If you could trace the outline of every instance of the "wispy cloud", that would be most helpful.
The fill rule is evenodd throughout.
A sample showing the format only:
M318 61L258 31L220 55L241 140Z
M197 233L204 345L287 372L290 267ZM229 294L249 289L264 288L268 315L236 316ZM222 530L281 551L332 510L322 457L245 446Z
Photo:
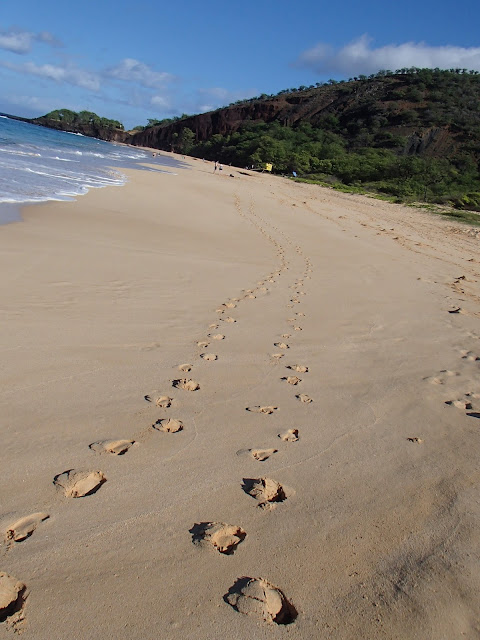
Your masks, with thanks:
M18 54L25 54L30 52L34 43L44 43L54 47L63 46L62 42L49 32L45 31L35 33L14 28L7 30L0 29L0 49L6 50Z
M409 42L401 44L393 44L376 48L372 46L373 39L366 35L362 36L339 49L335 49L328 44L320 43L302 53L296 61L297 65L310 69L320 74L327 73L349 75L368 74L383 69L395 70L401 68L417 67L422 68L462 68L480 70L480 47L432 46L422 43Z
M210 88L202 88L198 90L198 98L196 102L195 110L201 112L206 112L228 104L244 98L251 97L257 93L256 89L252 89L233 91L220 87L214 87Z
M62 66L49 64L39 65L32 62L26 62L21 64L17 64L8 62L0 62L0 66L21 73L49 79L59 83L65 83L84 88L95 92L99 91L101 84L99 75L95 73L72 66Z
M61 106L75 111L81 110L84 105L74 103L68 98L64 98L62 104L60 105L57 98L40 97L33 95L29 95L13 93L6 98L2 100L0 110L10 113L18 113L20 107L23 116L30 117L35 117L48 112Z
M170 106L170 101L167 97L159 95L153 95L150 100L150 104L155 107L163 109L168 109Z
M147 88L162 88L174 79L174 76L166 72L156 71L150 66L140 61L131 58L127 58L122 60L119 64L104 71L105 76L119 80L136 83Z

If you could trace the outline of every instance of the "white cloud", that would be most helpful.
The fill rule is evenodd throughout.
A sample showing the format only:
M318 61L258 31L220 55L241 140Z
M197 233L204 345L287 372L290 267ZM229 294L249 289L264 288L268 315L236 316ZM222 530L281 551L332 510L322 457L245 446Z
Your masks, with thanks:
M100 79L97 74L74 67L68 66L64 67L50 64L38 65L32 62L26 62L21 64L17 64L6 62L0 62L0 66L21 73L49 79L59 83L65 83L84 88L93 91L99 91L100 87Z
M376 48L372 47L372 40L368 35L364 35L341 48L337 50L326 44L320 43L300 55L296 63L300 66L309 68L318 73L334 73L346 75L371 74L381 69L395 70L402 68L416 67L421 68L440 68L444 69L461 68L480 70L480 47L473 47L467 48L448 45L442 46L430 46L424 43L409 42L398 45L394 44Z
M7 30L0 30L0 48L18 54L25 54L30 52L34 42L39 42L47 44L51 46L63 46L61 42L54 36L50 32L44 31L38 33L34 33L13 28Z
M29 95L13 94L8 96L8 103L12 105L32 108L38 113L46 113L58 107L58 99L54 98L43 98ZM62 105L66 108L69 108L73 110L79 110L79 106L67 104L69 105Z
M150 100L150 104L153 106L162 108L166 108L170 107L170 102L166 97L158 95L153 95Z
M106 76L125 81L138 83L141 86L149 88L163 88L169 82L173 80L173 76L169 73L156 71L146 64L134 59L126 58L121 61L117 66L107 69L104 73Z

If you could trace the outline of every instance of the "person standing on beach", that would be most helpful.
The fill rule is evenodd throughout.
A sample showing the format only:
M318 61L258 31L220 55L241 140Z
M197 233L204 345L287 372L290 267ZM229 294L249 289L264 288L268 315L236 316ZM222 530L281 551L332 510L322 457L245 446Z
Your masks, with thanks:
M214 173L216 172L218 165L218 161L215 161L214 169Z

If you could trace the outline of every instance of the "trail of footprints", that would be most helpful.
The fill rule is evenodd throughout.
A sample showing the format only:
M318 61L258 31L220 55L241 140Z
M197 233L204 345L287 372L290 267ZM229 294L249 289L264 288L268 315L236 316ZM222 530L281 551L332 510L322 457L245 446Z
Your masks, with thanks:
M443 402L448 407L464 411L467 417L480 418L480 355L469 350L460 350L457 355L459 362L459 371L445 369L432 376L424 377L424 382L433 385L443 396Z
M220 355L206 350L214 340L218 344L228 337L223 333L213 333L222 323L233 326L238 321L226 312L232 312L241 302L253 300L269 291L267 286L274 283L289 267L286 250L267 229L268 225L290 245L291 241L285 234L259 217L251 204L248 215L241 209L240 200L236 197L235 204L238 214L254 226L273 246L280 261L279 267L250 288L242 291L241 297L229 299L216 309L217 321L209 324L210 334L196 342L197 357L208 364L219 360ZM233 584L223 598L236 611L270 623L289 624L297 618L297 611L281 590L263 578L242 576ZM209 547L224 555L232 555L248 535L241 526L218 522L202 522L194 525L190 531L193 543L201 547ZM23 623L28 590L25 584L7 573L0 571L0 622L18 630ZM69 469L55 476L53 484L59 493L68 499L88 498L100 490L107 478L103 471L95 469ZM89 449L96 455L124 456L147 433L161 432L167 434L176 434L185 428L182 419L166 415L158 419L150 428L131 438L100 440L89 444ZM240 487L261 509L269 510L286 501L294 492L273 479L264 476L256 478L244 478ZM37 512L22 517L9 524L4 532L6 552L31 537L37 529L51 517L47 512ZM305 272L290 287L294 292L287 307L301 304L300 297L307 294L303 290L304 280L311 278L312 266L309 258L305 258ZM156 393L143 396L145 400L164 412L176 407L177 400L169 395ZM190 377L171 379L171 387L182 392L191 393L201 391L201 383ZM277 453L278 449L273 446L269 448L254 448L239 452L262 464ZM299 442L299 429L290 428L278 435L279 441L288 444ZM279 407L270 405L246 407L251 412L267 415L275 414ZM291 344L278 340L272 344L284 352L271 354L272 362L279 362ZM303 331L298 320L306 315L298 311L288 321L294 332ZM292 372L306 374L310 368L302 364L289 364L285 368ZM296 386L303 382L297 375L287 375L278 380ZM178 372L189 373L195 367L190 362L178 365ZM303 403L309 403L313 400L303 392L295 396ZM304 256L299 246L294 249L299 256ZM290 339L292 335L283 333L282 339Z

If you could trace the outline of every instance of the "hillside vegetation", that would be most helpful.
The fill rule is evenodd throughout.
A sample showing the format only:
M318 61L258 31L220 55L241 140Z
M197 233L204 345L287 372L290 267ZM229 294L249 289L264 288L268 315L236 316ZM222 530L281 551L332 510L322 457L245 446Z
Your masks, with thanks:
M443 204L480 212L480 74L475 71L412 68L379 72L371 76L362 76L339 82L331 80L324 84L285 89L274 95L263 94L247 100L241 100L217 110L192 116L187 114L162 120L152 119L128 132L124 131L122 123L85 111L57 110L31 121L42 125L135 145L178 152L238 166L262 169L266 163L273 163L273 173L293 176L293 171L301 179L359 192L368 191L393 200Z
M242 166L263 167L265 163L273 163L273 171L282 174L296 174L310 180L371 190L404 201L411 200L452 204L457 207L480 210L480 73L466 70L403 69L396 72L384 71L369 77L363 76L343 82L330 81L324 85L284 90L273 96L262 95L209 113L178 118L174 121L152 121L132 138L134 143L187 153L194 156Z
M72 111L68 109L59 109L50 112L35 120L40 124L43 119L52 122L58 122L68 126L82 126L87 125L99 127L107 129L125 129L122 123L118 121L98 116L96 113L84 110L79 112Z

